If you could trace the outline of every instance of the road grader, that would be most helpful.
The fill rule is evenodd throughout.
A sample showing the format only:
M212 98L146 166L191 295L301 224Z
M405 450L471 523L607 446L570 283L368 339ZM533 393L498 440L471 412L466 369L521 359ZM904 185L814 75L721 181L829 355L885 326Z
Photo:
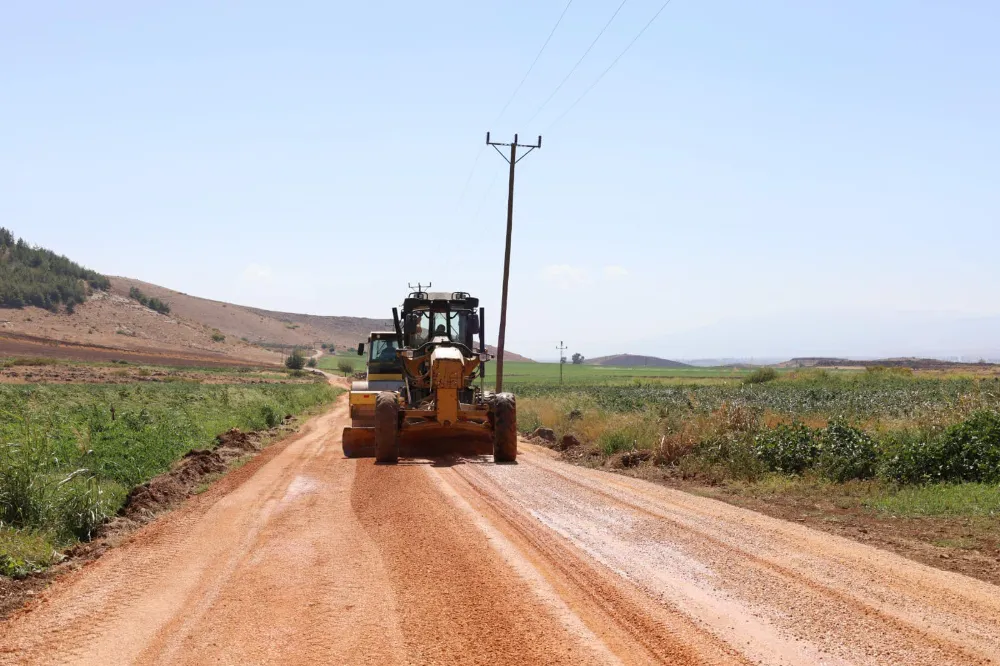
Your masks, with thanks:
M517 452L516 406L513 394L487 392L475 385L475 380L482 377L489 357L484 342L485 313L477 299L464 292L431 292L418 289L403 300L402 311L393 307L394 336L373 333L369 341L368 381L353 383L349 398L352 422L343 432L343 450L347 457L374 456L378 463L396 463L399 457L430 457L452 454L480 455L492 453L495 462L515 463ZM365 353L363 343L358 352ZM478 351L473 340L478 339Z

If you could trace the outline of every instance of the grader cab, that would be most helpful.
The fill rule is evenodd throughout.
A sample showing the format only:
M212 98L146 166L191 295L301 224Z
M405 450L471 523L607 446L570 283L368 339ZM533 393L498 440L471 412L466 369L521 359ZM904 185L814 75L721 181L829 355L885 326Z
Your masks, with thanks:
M515 462L517 453L515 396L508 393L487 393L474 384L489 359L484 342L484 310L478 307L478 300L464 292L430 292L417 290L404 299L401 313L393 307L393 316L398 347L396 354L402 370L402 385L396 390L351 389L352 418L355 404L373 403L373 424L355 422L343 432L344 453L349 457L372 455L381 463L395 463L400 456L427 457L456 453L473 455L492 453L496 462Z

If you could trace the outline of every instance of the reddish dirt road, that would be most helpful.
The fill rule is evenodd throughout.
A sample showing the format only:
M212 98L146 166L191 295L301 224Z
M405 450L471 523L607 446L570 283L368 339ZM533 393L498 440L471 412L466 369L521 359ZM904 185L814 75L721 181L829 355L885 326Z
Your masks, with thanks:
M94 563L59 580L33 605L0 626L0 663L341 664L661 663L678 664L1000 664L1000 588L935 569L850 541L700 497L554 461L546 451L524 444L519 464L500 466L481 460L405 461L391 468L343 458L339 440L347 409L342 400L334 410L307 423L299 435L273 448Z

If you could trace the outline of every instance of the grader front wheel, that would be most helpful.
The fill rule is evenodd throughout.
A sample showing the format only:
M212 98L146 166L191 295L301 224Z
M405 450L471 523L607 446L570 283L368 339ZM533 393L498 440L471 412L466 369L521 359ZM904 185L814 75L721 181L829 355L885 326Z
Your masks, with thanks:
M494 409L494 462L515 462L517 454L516 404L514 395L510 393L500 393L495 396Z
M381 392L376 396L375 415L375 436L376 462L381 463L395 464L398 460L399 442L399 407L395 393L389 392Z

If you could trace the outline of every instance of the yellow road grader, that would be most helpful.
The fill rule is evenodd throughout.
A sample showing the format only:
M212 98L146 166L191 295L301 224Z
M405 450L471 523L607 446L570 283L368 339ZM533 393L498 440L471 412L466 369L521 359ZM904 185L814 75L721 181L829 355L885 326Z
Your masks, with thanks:
M486 392L475 386L475 379L482 376L488 357L484 342L484 309L478 307L478 299L464 292L430 292L417 289L404 300L401 312L393 307L394 332L390 333L373 333L368 346L368 380L353 385L349 396L352 424L343 430L343 450L347 457L374 456L379 463L396 463L400 456L427 457L459 453L468 455L493 454L495 462L515 462L517 454L516 406L513 394ZM473 340L478 338L478 352Z

